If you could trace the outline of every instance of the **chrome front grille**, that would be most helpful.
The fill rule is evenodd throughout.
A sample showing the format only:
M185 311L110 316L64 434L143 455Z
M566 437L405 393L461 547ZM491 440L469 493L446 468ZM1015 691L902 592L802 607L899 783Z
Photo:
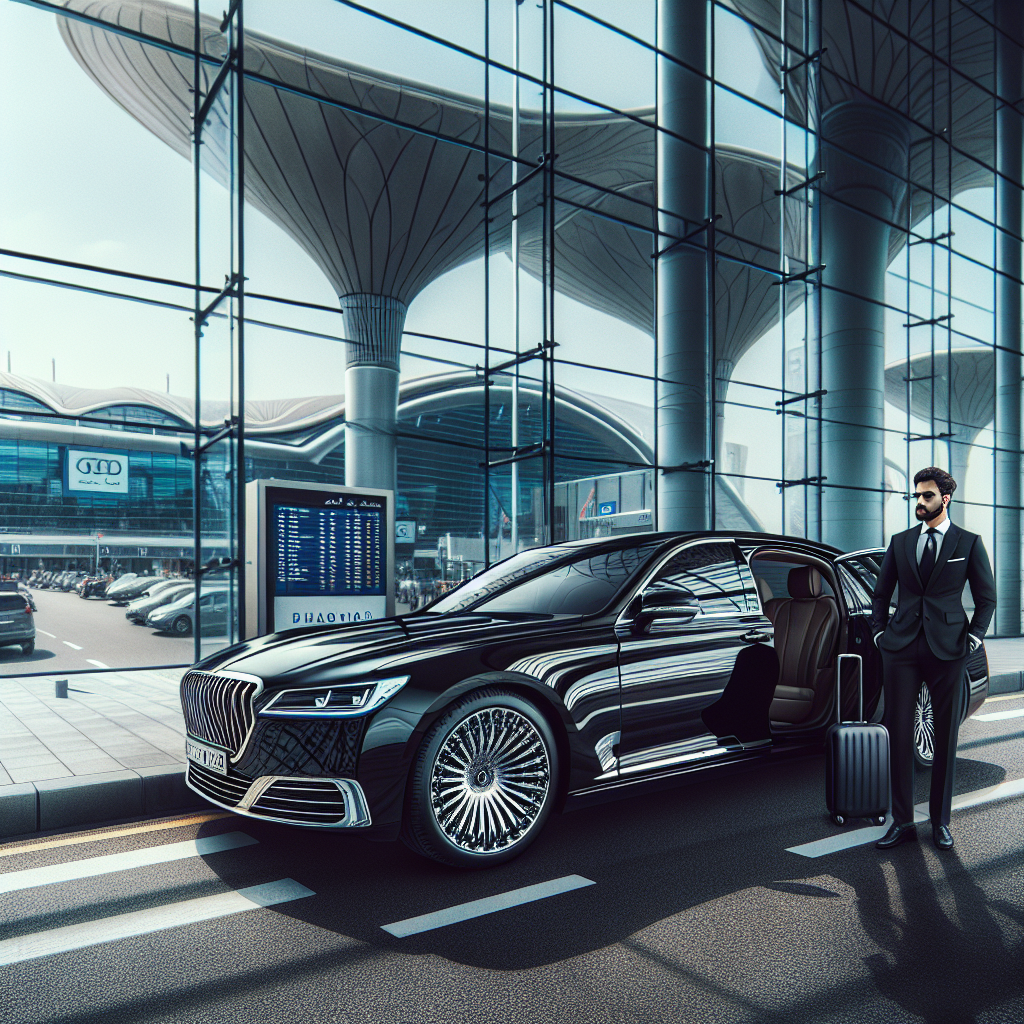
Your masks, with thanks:
M223 775L190 761L187 767L187 781L196 790L219 804L234 806L240 802L250 787L252 780L245 777L234 771L229 771L228 775Z
M262 682L254 677L231 676L190 670L182 679L180 691L184 720L190 735L227 750L235 757L240 753L252 729L254 722L254 698L262 689Z
M298 778L277 780L249 807L250 813L298 823L317 824L338 824L346 817L345 800L335 783L324 780Z

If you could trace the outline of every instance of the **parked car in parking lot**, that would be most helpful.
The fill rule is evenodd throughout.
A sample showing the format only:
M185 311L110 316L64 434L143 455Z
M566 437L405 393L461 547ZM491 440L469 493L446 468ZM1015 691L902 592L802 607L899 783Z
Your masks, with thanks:
M20 646L23 654L27 656L34 653L36 632L33 609L28 598L15 587L14 589L0 589L0 646Z
M112 605L125 605L131 600L143 594L156 583L161 581L161 578L151 575L144 575L122 581L118 580L108 588L107 595Z
M125 613L126 619L140 625L144 624L149 614L159 606L170 603L194 587L194 582L187 580L159 580L151 585L143 594L130 602Z
M156 629L172 632L180 636L192 635L195 627L195 596L193 591L177 598L173 601L150 612L145 624ZM226 635L229 597L227 588L211 590L206 587L200 598L202 635Z
M883 551L845 553L804 539L759 534L711 532L700 534L643 534L562 544L521 552L481 573L420 611L391 619L291 630L238 643L197 663L181 680L189 787L218 806L255 817L385 839L400 837L420 855L467 868L499 863L518 854L533 840L552 811L631 792L637 785L711 776L723 769L764 764L786 749L817 749L836 714L836 665L840 652L862 658L866 717L880 714L881 662L870 633L871 596ZM983 645L967 662L961 713L971 714L987 696L988 668ZM930 707L923 697L918 704L917 757L930 757ZM842 717L858 715L853 679L842 689Z

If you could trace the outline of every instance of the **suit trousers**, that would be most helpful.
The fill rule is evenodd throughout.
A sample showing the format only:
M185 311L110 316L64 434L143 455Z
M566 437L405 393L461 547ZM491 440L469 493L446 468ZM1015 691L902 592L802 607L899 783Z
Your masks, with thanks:
M914 822L914 715L917 697L922 681L930 690L934 727L935 746L931 782L929 809L932 825L949 824L962 696L963 676L966 656L952 661L938 659L931 650L923 631L906 647L897 651L881 649L885 706L885 724L889 732L893 821L898 824Z

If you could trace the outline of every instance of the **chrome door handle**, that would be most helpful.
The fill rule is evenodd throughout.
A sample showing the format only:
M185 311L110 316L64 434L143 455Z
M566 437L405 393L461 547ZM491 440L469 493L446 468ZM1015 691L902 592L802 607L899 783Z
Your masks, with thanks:
M764 641L772 639L771 635L758 630L752 630L742 635L742 640L751 643Z

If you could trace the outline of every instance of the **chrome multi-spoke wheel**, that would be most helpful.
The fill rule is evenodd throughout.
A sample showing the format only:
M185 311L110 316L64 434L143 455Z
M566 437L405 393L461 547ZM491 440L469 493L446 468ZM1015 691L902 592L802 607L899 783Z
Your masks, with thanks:
M434 759L430 785L432 811L440 829L450 842L461 849L474 853L488 853L506 849L520 841L536 822L550 787L550 760L546 746L537 728L525 716L510 708L492 706L461 720L445 737Z
M461 866L483 866L509 860L528 845L540 829L552 806L557 776L556 744L549 724L539 710L517 693L489 687L462 699L446 711L425 737L410 780L402 838L416 851L441 862Z
M930 693L927 686L922 684L919 691L915 707L914 718L914 748L916 763L922 766L931 766L934 760L935 738L934 719Z

